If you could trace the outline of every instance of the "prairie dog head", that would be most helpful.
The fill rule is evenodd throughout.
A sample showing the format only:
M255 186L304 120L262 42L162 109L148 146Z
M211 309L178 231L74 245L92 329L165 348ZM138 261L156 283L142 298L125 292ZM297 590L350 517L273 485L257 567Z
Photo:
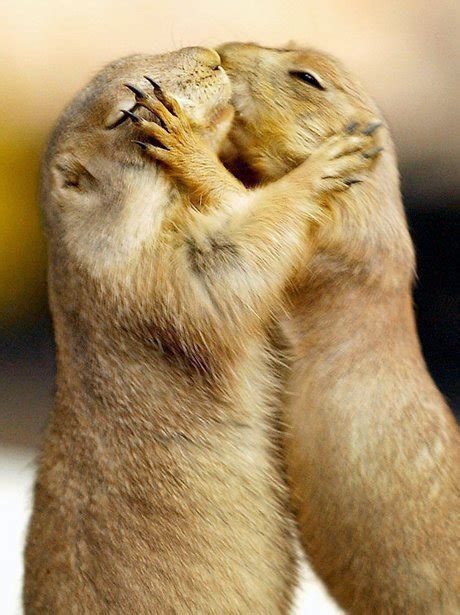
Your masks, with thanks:
M338 61L325 53L310 49L280 49L266 48L250 43L226 43L218 49L224 67L232 83L235 117L231 140L246 162L264 179L274 179L280 177L307 157L312 150L326 137L342 128L353 119L365 121L381 116L372 101Z
M138 55L121 59L105 67L75 98L64 112L54 130L43 161L41 199L51 246L65 252L66 260L93 271L126 267L147 240L153 237L166 207L172 206L179 197L174 182L153 162L146 159L132 141L139 137L136 127L129 121L123 122L121 110L131 109L136 104L133 95L124 85L129 83L147 91L152 88L144 76L149 76L175 97L185 110L196 129L214 149L218 149L229 128L233 114L229 102L231 90L230 83L220 64L220 56L211 49L193 47L158 56ZM149 116L147 111L139 108L138 115Z

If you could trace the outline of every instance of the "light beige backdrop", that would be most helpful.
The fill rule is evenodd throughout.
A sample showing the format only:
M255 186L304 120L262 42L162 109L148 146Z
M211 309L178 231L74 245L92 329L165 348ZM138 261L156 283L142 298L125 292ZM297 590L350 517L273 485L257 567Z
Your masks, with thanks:
M122 55L140 52L157 53L192 44L211 46L226 40L252 40L270 45L283 45L289 40L326 49L345 60L372 92L390 121L402 162L418 169L417 183L423 190L442 194L455 188L460 153L458 111L459 82L458 41L460 6L459 0L287 0L196 0L187 2L183 0L95 0L3 0L0 9L0 76L3 109L0 114L0 225L0 307L4 323L10 323L23 316L33 317L35 308L41 309L44 295L43 270L44 254L34 197L38 159L47 132L65 103L104 63Z

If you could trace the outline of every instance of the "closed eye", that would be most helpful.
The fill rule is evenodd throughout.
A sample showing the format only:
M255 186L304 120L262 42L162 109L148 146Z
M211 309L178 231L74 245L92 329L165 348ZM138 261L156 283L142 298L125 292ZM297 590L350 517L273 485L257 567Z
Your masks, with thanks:
M306 71L290 71L290 75L299 80L317 89L321 90L325 90L325 88L318 80L314 75Z

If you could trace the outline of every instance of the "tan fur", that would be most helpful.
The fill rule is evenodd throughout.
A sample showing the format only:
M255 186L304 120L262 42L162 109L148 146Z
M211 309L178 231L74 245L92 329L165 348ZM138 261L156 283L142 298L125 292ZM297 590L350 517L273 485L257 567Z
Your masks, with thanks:
M385 149L363 183L333 197L338 218L334 227L325 225L318 231L313 258L310 244L303 271L291 293L291 311L283 326L292 346L292 371L287 386L285 418L287 429L285 444L287 467L303 545L313 565L341 606L351 613L431 614L460 612L459 437L458 426L425 368L415 328L411 294L414 266L414 256L401 201L394 148L386 125L379 137ZM336 60L316 50L270 50L255 45L234 43L218 49L233 85L236 122L231 137L236 150L264 182L281 176L299 163L349 116L365 123L380 113L361 87ZM292 70L311 71L325 87L322 92L288 74Z
M229 83L213 51L193 48L158 57L138 56L121 60L103 70L73 101L57 125L43 163L42 200L49 241L49 288L57 345L57 396L39 465L33 512L26 546L24 600L26 613L285 613L289 609L296 572L288 507L272 431L277 396L271 326L280 311L286 283L298 267L308 232L326 217L317 197L327 191L344 189L347 172L366 166L356 153L343 158L343 152L368 145L369 139L340 136L330 140L300 168L268 188L250 192L224 169L215 152L230 126ZM128 82L151 92L136 110L144 122L135 126L129 120L114 128L121 116L118 110L132 108L135 100L122 83ZM143 74L156 78L166 90L174 117L155 97ZM130 141L156 133L169 149L150 148L144 152ZM168 134L155 122L151 112L164 116ZM324 170L333 174L337 166L336 180L323 180ZM151 161L149 154L167 166Z
M276 382L270 376L272 358L265 340L269 314L275 307L278 287L291 267L288 254L267 285L265 270L248 253L232 259L231 246L242 242L246 250L246 219L234 224L241 237L221 236L230 246L201 253L201 243L210 242L220 227L215 217L193 214L188 200L167 173L145 158L131 140L140 134L128 124L109 130L119 116L117 109L134 105L133 95L122 85L127 81L148 89L144 74L155 77L181 101L202 137L215 148L228 127L231 113L220 127L208 124L216 110L227 104L230 91L224 72L212 70L219 61L215 51L188 49L167 56L126 58L104 69L68 108L56 128L44 160L42 198L49 240L49 286L58 352L57 397L40 461L25 557L25 613L67 614L74 613L286 613L296 575L284 490L275 460L269 422L270 406L276 399ZM287 215L274 243L269 229L253 241L267 241L267 250L291 233ZM260 287L257 301L252 299L251 276L241 279L241 267L257 267ZM267 255L267 266L273 266L274 256ZM299 209L295 219L308 219Z

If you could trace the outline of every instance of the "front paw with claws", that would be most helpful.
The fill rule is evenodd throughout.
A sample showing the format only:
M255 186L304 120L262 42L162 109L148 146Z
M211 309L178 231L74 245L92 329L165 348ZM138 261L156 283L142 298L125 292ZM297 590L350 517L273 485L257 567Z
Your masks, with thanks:
M353 122L348 125L343 132L328 138L310 155L305 164L305 170L313 180L313 191L318 194L348 190L350 187L363 181L362 173L371 167L373 161L383 150L376 141L377 135L381 122L376 121L362 127L358 122Z
M123 112L137 127L146 138L134 141L148 156L167 165L169 170L177 175L181 175L187 162L194 153L199 152L203 145L193 129L191 123L176 100L166 92L152 79L146 76L145 78L152 87L154 95L149 94L130 84L125 84L134 95L138 106L146 109L154 116L150 121L141 117L130 111Z

